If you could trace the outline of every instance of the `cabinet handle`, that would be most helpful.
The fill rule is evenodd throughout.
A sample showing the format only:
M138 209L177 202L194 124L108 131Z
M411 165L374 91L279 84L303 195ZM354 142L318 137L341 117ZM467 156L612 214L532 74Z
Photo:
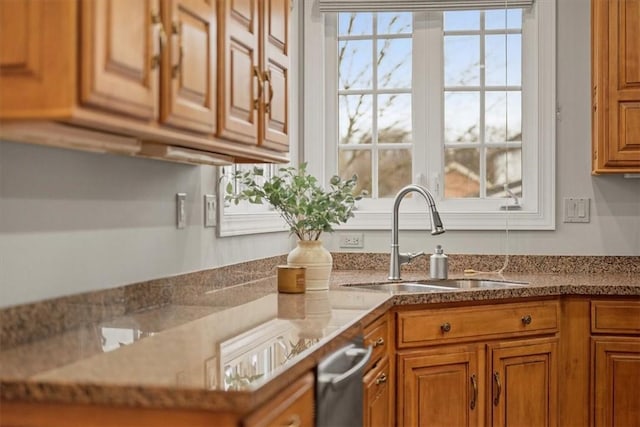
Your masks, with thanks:
M281 426L285 427L299 427L302 425L300 416L296 414L294 414Z
M179 23L174 22L172 25L172 35L177 36L179 41L178 48L178 62L172 66L172 78L175 79L182 72L183 54L183 48L181 31L183 26Z
M263 74L263 82L267 82L268 84L269 97L267 102L265 104L265 113L269 114L271 111L271 105L274 94L271 78L271 71L265 71Z
M159 67L161 61L161 57L163 49L167 42L167 36L159 14L153 13L151 17L151 22L153 26L156 30L158 34L158 40L159 44L158 51L151 58L151 69L153 70Z
M472 387L472 398L470 402L470 409L475 410L478 393L477 378L475 374L472 374L470 378L471 383Z
M443 333L449 332L451 330L451 326L449 322L446 322L442 324L440 328Z
M496 389L494 400L493 399L494 406L498 406L502 389L501 383L500 380L500 375L496 370L494 373L494 384L497 390Z
M375 380L376 385L378 385L382 383L386 383L387 379L387 377L385 373L383 373Z
M385 342L383 337L379 337L376 341L373 342L373 347L376 348L376 347L384 345Z
M253 66L253 70L254 78L255 76L258 80L258 93L256 99L254 99L254 104L253 106L255 110L259 110L260 101L262 97L262 87L264 82L263 79L263 74L262 74L257 66Z
M523 324L523 325L527 325L531 324L532 320L532 319L531 315L526 315L522 317L521 320Z

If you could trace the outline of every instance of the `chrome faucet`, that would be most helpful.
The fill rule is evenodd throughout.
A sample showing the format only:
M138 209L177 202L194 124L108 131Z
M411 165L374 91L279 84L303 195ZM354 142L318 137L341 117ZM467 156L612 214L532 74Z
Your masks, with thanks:
M404 196L411 192L416 192L422 195L427 203L431 212L430 218L431 222L432 235L437 235L445 232L443 225L436 207L435 202L433 197L427 188L416 184L411 184L401 189L395 197L393 209L393 219L392 236L391 251L389 280L400 280L400 266L411 261L417 257L424 255L424 252L412 253L400 253L398 241L399 237L399 206Z

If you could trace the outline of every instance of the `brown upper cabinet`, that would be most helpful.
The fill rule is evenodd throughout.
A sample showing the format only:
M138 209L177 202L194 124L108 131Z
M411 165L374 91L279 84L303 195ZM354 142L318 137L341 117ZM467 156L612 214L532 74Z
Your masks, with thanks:
M592 0L592 83L593 87L592 144L593 157L592 170L594 174L607 173L640 173L640 0Z
M130 154L215 164L233 161L288 162L288 133L289 1L164 0L1 0L0 6L0 135L7 139L110 152L118 151ZM250 18L256 38L252 46L250 73L255 69L258 77L246 80L244 58L235 55L229 67L228 51L234 51L233 43L244 36L244 28L236 24ZM226 127L230 114L256 126L253 133L227 132ZM105 135L114 135L114 142L105 143ZM77 137L80 129L87 131L87 138ZM281 55L273 54L275 45Z
M220 48L219 64L220 82L219 91L220 109L218 115L218 135L251 145L257 143L261 147L277 151L288 151L288 112L289 58L290 43L289 38L289 0L220 0L221 23L219 44Z

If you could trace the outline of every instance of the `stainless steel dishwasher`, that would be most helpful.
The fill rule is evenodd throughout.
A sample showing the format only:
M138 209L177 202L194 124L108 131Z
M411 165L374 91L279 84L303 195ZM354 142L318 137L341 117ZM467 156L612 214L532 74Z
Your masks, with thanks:
M363 337L359 337L350 344L331 354L321 361L317 369L316 395L317 399L316 427L346 427L361 426L363 422L363 379L364 369L371 356L372 347L363 348Z

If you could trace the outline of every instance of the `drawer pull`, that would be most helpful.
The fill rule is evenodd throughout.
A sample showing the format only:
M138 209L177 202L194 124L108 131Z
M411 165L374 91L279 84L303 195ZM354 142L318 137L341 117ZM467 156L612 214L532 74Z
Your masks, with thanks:
M470 378L473 391L472 398L470 402L470 409L475 410L478 393L477 377L474 373Z
M499 404L502 388L500 380L500 375L496 370L494 373L494 386L496 387L495 396L493 402L494 406L498 406Z
M451 331L451 326L449 322L446 322L442 324L441 327L440 326L442 332L445 333Z
M302 425L300 416L296 414L294 414L281 426L286 427L299 427Z
M521 320L524 325L528 325L531 324L532 320L532 319L531 315L526 315L522 317Z
M377 386L378 385L384 383L386 383L387 379L387 377L385 373L382 373L376 380L375 382Z
M383 337L379 337L375 342L374 340L373 347L375 348L379 346L385 345L384 344L385 342Z

